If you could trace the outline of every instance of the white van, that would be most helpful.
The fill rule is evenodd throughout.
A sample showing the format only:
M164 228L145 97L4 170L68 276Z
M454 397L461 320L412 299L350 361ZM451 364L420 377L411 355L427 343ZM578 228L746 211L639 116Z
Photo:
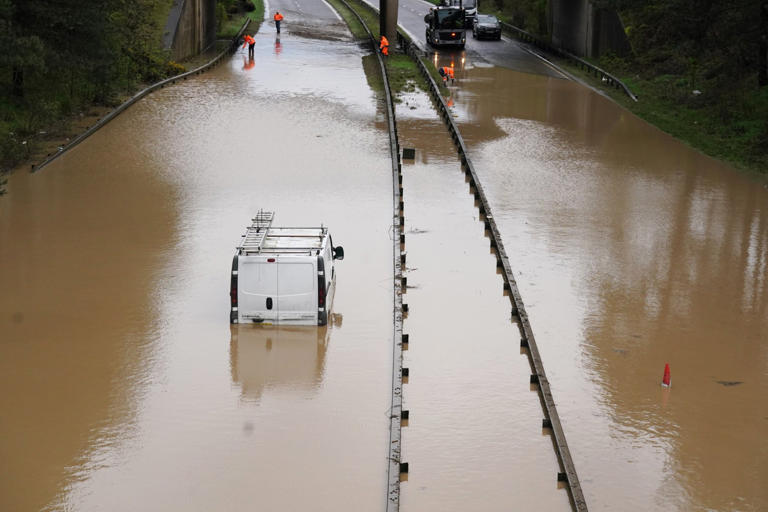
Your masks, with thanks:
M332 305L335 285L334 260L344 258L343 247L333 247L331 237L326 227L271 227L274 212L259 212L246 232L233 258L230 290L231 306L230 320L231 324L242 323L309 325L326 325Z

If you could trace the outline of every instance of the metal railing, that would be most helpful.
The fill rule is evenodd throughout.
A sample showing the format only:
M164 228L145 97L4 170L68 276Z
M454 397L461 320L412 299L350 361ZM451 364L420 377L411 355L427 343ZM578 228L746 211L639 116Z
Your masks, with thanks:
M594 76L601 79L602 82L621 90L634 101L638 101L637 96L620 80L603 69L576 56L564 49L555 47L538 37L533 35L526 31L507 23L501 22L502 27L506 32L511 34L518 39L565 60Z
M564 469L557 474L557 481L566 483L571 504L577 512L587 512L588 508L568 446L552 393L529 319L506 252L501 238L501 234L495 221L489 203L470 158L465 143L441 94L438 86L421 58L422 53L410 39L398 30L398 43L416 62L419 69L429 88L430 93L449 131L460 158L463 170L467 175L479 205L480 215L489 234L490 244L497 256L497 268L501 268L504 281L504 290L509 292L513 316L517 316L521 332L521 347L526 349L533 372L530 379L531 384L537 384L545 415L541 427L551 429L553 442L559 465ZM374 12L378 11L364 1L359 3ZM388 108L391 107L391 98L388 94Z
M420 57L420 52L414 44L404 39L406 43L406 51L415 59L424 78L427 82L433 99L449 131L460 158L464 172L468 175L470 184L474 189L474 195L479 203L479 210L485 226L489 232L490 244L497 256L497 268L501 268L504 281L504 289L509 292L513 315L517 316L522 333L521 346L527 349L532 370L531 383L538 385L546 416L542 422L542 427L551 429L556 453L560 464L564 471L558 473L557 480L567 484L572 504L577 512L587 512L587 506L559 417L551 390L528 316L505 249L488 200L469 156L467 148L437 85Z

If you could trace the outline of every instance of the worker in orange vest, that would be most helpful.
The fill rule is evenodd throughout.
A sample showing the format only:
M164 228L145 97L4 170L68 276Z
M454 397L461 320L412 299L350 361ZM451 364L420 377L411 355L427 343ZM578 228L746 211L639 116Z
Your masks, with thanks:
M450 79L452 83L455 83L455 76L453 67L444 66L438 69L439 73L443 79L444 84L447 84L447 81Z
M382 33L380 41L380 51L383 55L388 56L388 53L389 43L386 37Z
M254 51L255 39L250 35L246 34L244 37L244 43L242 48L245 48L246 45L248 45L248 51L249 57L253 57L254 53Z
M276 27L276 32L280 34L280 23L283 18L284 18L282 14L277 11L276 12L274 16L274 19Z

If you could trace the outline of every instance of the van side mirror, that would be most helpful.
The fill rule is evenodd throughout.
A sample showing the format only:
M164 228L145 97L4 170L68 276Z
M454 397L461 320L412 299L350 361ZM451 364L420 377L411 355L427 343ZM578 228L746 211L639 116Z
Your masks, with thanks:
M336 260L343 260L344 258L344 251L343 247L339 246L334 247L334 252L333 259Z

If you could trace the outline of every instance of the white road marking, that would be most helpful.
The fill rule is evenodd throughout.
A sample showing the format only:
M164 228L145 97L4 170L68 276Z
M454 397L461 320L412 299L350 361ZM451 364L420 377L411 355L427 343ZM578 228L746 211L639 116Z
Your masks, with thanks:
M553 63L548 60L544 57L522 45L519 45L522 49L532 55L536 56L545 63L551 68L556 71L565 79L569 80L573 80L573 78L565 73L561 70Z
M326 0L322 0L326 5L329 9L335 16L339 21L343 21L342 17L339 14Z

